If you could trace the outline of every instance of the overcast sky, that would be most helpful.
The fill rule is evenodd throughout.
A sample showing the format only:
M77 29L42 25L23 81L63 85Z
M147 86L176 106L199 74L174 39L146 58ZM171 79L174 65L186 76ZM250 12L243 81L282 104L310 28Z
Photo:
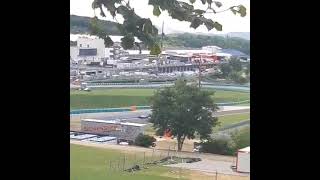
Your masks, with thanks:
M201 26L196 29L190 28L190 23L172 19L166 11L161 13L159 17L154 16L152 12L154 7L148 4L148 0L130 0L130 5L134 8L136 13L140 16L146 18L150 18L156 27L161 27L163 20L164 22L164 32L167 33L181 32L202 33L217 33L240 32L250 32L250 0L220 0L223 4L223 6L215 10L223 10L231 6L240 4L244 5L247 9L247 17L240 17L240 15L234 15L231 11L227 11L222 13L214 14L206 14L206 17L218 22L223 25L223 32L218 32L214 29L209 32L208 31L205 26ZM95 13L91 7L93 0L70 0L70 14L82 16L93 17ZM99 15L100 11L96 8L96 15L101 19L107 20L114 21L110 14L107 12L105 13L107 17L103 18ZM194 3L195 8L203 9L206 7L202 5L201 0L197 0L195 4ZM118 22L122 22L122 18L121 15L117 15Z

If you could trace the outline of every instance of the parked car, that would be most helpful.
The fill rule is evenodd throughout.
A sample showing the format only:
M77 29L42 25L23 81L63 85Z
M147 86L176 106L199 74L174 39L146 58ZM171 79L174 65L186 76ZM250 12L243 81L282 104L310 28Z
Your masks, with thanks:
M120 142L119 145L129 145L129 143L127 142Z

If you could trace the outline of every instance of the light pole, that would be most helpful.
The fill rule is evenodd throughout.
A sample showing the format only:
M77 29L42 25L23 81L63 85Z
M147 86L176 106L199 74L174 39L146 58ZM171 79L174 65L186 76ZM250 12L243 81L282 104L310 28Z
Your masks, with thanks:
M198 84L200 90L201 87L201 65L202 57L200 53L199 67L199 71Z

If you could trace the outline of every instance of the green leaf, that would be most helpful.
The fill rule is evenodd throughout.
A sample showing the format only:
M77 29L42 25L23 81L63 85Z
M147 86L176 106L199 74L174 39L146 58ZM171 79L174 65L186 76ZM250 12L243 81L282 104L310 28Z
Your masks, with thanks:
M222 31L222 25L220 23L216 22L215 21L213 25L214 27L217 31Z
M158 16L162 13L161 12L159 6L154 6L153 11L153 15Z
M239 12L241 16L241 17L245 17L246 15L246 8L242 5L237 6L239 7L238 13Z
M215 4L218 8L222 6L222 3L218 1L214 1Z
M159 55L161 52L161 50L158 44L156 43L155 42L150 51L150 55Z
M114 43L110 37L108 36L104 38L104 43L106 47L111 47Z
M149 0L148 3L150 5L155 5L159 4L159 0Z
M153 32L153 28L152 23L150 19L146 19L142 27L142 31L145 33L149 33L152 34Z
M102 6L98 7L100 8L100 14L102 17L106 17L106 16L102 8Z
M135 42L134 37L132 34L128 34L122 38L121 39L121 46L125 49L131 49L134 45L134 40Z
M202 4L206 4L206 0L201 0Z
M196 10L193 10L193 12L199 15L205 13L206 11L198 9L194 9Z
M195 29L201 25L202 23L203 25L203 21L200 20L200 18L196 17L192 19L194 20L191 21L190 27L194 28Z
M181 2L179 3L183 9L182 11L188 10L192 10L191 11L195 8L193 6L189 4L184 2Z
M92 3L92 9L100 8L99 7L99 3L98 5L97 0L94 0Z
M189 0L191 4L192 2L192 4L195 3L196 0Z
M214 23L211 19L207 19L209 20L205 21L205 26L207 27L208 31L209 31L214 28Z

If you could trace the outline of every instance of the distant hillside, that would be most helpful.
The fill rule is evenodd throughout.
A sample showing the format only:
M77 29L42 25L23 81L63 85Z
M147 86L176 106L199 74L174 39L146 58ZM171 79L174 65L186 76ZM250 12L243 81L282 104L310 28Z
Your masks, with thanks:
M204 46L213 45L218 46L225 49L235 49L240 51L248 55L250 55L250 41L242 38L236 37L231 37L227 38L223 36L214 35L204 35L198 34L185 33L181 34L169 34L165 36L163 44L164 44L164 47L169 47L167 48L174 47L195 48L200 48Z
M84 34L89 33L89 29L90 19L92 19L93 18L78 16L74 15L70 15L70 33L75 34ZM120 31L117 29L117 23L109 21L107 21L99 20L99 22L103 28L107 31L108 34L113 35L122 35L118 32Z
M232 32L225 34L228 35L230 37L237 37L242 38L248 40L250 40L250 32Z
M166 34L163 42L165 49L175 49L182 48L189 49L200 48L204 46L213 45L220 46L218 47L224 48L235 49L240 51L246 54L250 55L250 33L243 32L235 33L227 33L228 37L227 39L226 34L214 35L199 33L194 34L188 33ZM89 25L91 17L84 17L80 16L70 15L70 33L75 34L84 34L89 33ZM99 20L102 27L106 30L109 35L121 35L118 30L117 25L115 22Z

